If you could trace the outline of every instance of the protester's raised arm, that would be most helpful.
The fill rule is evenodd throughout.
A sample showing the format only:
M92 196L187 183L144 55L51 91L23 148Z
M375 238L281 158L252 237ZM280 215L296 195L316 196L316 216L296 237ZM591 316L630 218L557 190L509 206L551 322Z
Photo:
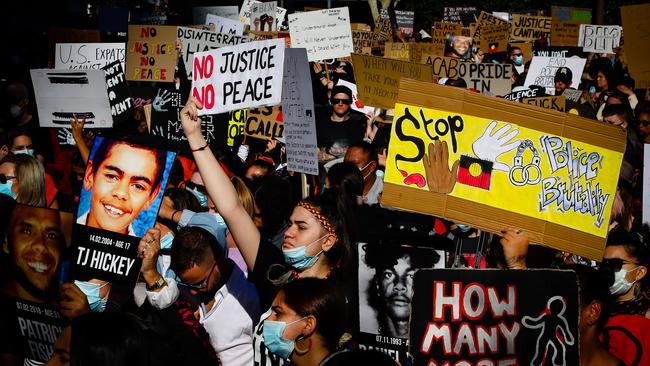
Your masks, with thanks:
M213 155L201 133L201 122L197 111L203 107L192 95L181 112L181 120L183 128L208 194L214 203L217 210L224 219L250 271L253 270L260 241L260 233L252 220L239 201L237 193L229 178Z

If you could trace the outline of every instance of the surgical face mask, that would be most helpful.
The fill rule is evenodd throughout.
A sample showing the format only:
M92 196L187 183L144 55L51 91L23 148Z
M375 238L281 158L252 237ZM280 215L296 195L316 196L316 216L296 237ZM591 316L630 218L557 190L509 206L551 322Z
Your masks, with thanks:
M13 180L11 179L7 179L6 183L0 183L0 194L5 194L11 197L15 200L17 197L17 195L13 193L12 188L13 184Z
M15 104L11 104L9 108L9 113L12 118L17 118L21 116L22 114L22 108L19 106Z
M295 341L284 339L282 335L284 331L288 326L298 322L306 318L302 318L295 321L288 323L281 321L264 320L263 327L263 339L266 346L270 352L279 356L284 359L288 359L295 347Z
M291 249L283 249L283 253L284 257L286 263L297 269L303 270L309 268L313 266L317 260L319 255L323 252L322 250L314 256L308 256L306 253L307 248L312 245L326 237L329 234L325 234L325 235L317 239L306 245Z
M612 295L622 295L628 292L633 285L637 281L630 282L626 279L626 275L631 272L639 268L641 266L638 266L633 269L629 270L622 269L614 273L614 282L612 286L610 286L609 290Z
M160 246L161 250L164 249L171 249L174 236L171 232L167 232L160 240Z
M199 191L197 188L191 189L188 188L188 190L194 194L197 198L198 199L201 206L205 208L207 208L207 195Z
M519 55L515 56L515 58L514 63L518 66L522 65L523 61L523 57L522 55Z
M472 228L470 226L462 224L458 224L457 222L456 226L459 231L463 233L469 232Z
M24 149L22 150L17 150L12 153L17 154L23 154L28 155L33 157L34 155L34 149Z
M108 284L108 283L101 285L94 283L87 282L83 281L74 281L75 285L80 288L82 292L86 295L91 311L96 312L102 312L105 310L107 302L107 298L100 298L100 289Z

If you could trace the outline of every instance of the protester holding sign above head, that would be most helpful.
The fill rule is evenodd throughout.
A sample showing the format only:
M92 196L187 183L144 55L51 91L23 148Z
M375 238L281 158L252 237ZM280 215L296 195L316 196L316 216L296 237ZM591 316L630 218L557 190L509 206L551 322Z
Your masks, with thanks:
M352 92L348 87L338 85L333 88L331 95L331 112L328 108L326 115L317 120L317 131L319 151L319 161L325 163L334 159L344 157L349 146L363 140L365 133L365 116L362 114L351 109L352 99Z

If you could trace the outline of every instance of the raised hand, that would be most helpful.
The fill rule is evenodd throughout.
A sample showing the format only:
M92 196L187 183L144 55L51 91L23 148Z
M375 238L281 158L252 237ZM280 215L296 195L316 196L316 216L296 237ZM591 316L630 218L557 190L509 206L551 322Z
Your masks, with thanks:
M66 317L71 320L81 315L90 313L90 307L86 295L73 283L66 283L61 285L61 302L60 300L61 313Z
M180 112L180 116L182 125L185 135L189 139L193 137L195 138L201 136L201 120L198 114L198 110L203 108L202 104L193 96L190 96L186 104Z
M141 271L143 275L157 273L157 267L156 267L158 256L160 249L160 229L156 228L150 228L141 239L138 246L138 255L142 260L142 264Z
M457 179L459 164L459 159L454 162L450 171L448 164L449 156L448 147L446 141L435 140L435 143L428 144L428 154L425 154L423 161L428 187L431 192L447 194L452 192Z
M519 132L517 128L511 129L511 125L507 124L497 130L494 134L492 133L498 123L496 121L492 121L481 136L471 145L475 156L481 159L494 162L494 169L508 172L510 168L507 164L497 161L498 157L518 147L521 141L518 139L510 143L507 142L517 136Z

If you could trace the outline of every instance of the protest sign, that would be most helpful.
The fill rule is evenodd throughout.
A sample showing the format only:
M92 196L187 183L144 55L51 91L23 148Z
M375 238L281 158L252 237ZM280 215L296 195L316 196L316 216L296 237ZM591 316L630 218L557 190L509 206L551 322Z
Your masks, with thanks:
M352 59L359 94L359 98L362 104L387 109L394 108L399 82L402 77L410 78L423 81L432 81L433 77L431 67L425 65L402 61L385 59L378 57L353 54Z
M509 270L423 269L416 272L413 282L414 292L411 312L409 346L414 366L437 365L533 365L551 364L560 365L579 365L580 346L578 280L574 271L548 270Z
M539 56L545 57L566 58L576 56L582 58L586 58L588 54L584 52L581 47L555 46L548 46L544 47L540 46L537 46L532 49L532 57Z
M247 41L245 36L222 33L217 33L209 31L196 29L185 27L177 27L177 35L182 44L182 57L185 65L185 69L189 80L192 80L194 53L198 52L202 52L215 49L226 46L237 45Z
M447 40L450 35L461 35L462 31L462 24L452 23L439 22L435 22L432 31L432 39L433 47L432 52L427 52L433 54L440 55L440 56L444 55L445 45ZM417 61L411 60L411 62L420 62L420 57Z
M251 9L251 13L250 17L251 21L251 31L277 31L276 23L277 3L275 0L270 2L256 2L252 4Z
M82 30L70 28L54 27L49 27L47 31L48 41L48 67L54 67L55 63L55 56L56 44L61 43L97 43L101 42L100 37L100 32L96 30Z
M564 96L567 101L575 102L579 102L581 95L582 97L583 92L582 90L570 89L565 89L562 95Z
M582 46L584 52L607 53L614 54L614 48L619 48L622 32L622 27L615 25L600 25L582 24L580 25L578 46Z
M59 43L56 45L55 58L55 69L99 69L117 60L124 65L125 59L125 47L124 43L91 43L87 44L81 43Z
M285 49L284 76L282 86L282 105L287 155L287 170L314 175L318 175L318 168L317 143L314 106L310 67L306 50L298 48Z
M521 102L529 105L533 105L538 107L564 112L566 109L566 100L564 96L545 96L541 97L523 98Z
M372 36L372 32L370 31L356 30L352 30L352 34L354 53L364 54L369 55L371 54Z
M413 32L414 28L414 17L415 13L413 11L395 10L397 25L398 29L406 36L411 36ZM383 8L380 12L380 17L383 19L389 19L389 13L387 9Z
M258 108L252 108L248 109L246 122L244 128L244 134L248 136L269 140L274 139L283 138L284 134L283 116L282 113L281 106L266 106Z
M445 257L444 252L430 248L378 243L358 243L358 288L359 344L359 349L375 349L387 354L403 364L407 364L407 358L408 322L412 303L413 288L411 278L419 268L444 268ZM389 272L394 280L385 281L383 277ZM403 286L393 286L393 283L399 283Z
M630 71L631 77L635 79L637 88L650 88L650 58L646 52L647 46L650 42L650 34L647 30L648 19L650 19L650 4L645 4L641 5L625 6L620 8L622 19L624 29L640 30L625 33L625 57Z
M128 123L131 119L133 111L133 102L129 92L128 85L126 81L121 61L115 61L103 67L106 83L106 85L111 112L113 118L114 126L118 126L124 123Z
M528 232L532 242L540 243L596 260L601 259L626 140L624 131L601 123L561 112L542 110L522 104L434 84L402 79L397 100L386 165L385 182L382 204L433 215L494 232L513 225Z
M285 46L283 39L271 39L273 40L251 42L235 46L224 47L214 50L194 54L192 94L201 102L204 108L198 111L200 115L217 114L239 109L279 104L281 100L281 88Z
M349 18L349 12L347 7L327 9L318 11L290 14L289 17L289 27L292 43L292 47L299 48L306 48L308 53L309 61L315 61L343 57L349 57L353 49L353 44Z
M513 16L511 38L515 40L530 41L535 41L541 39L546 39L550 38L551 32L551 17L537 16L530 16L518 14L514 14Z
M475 89L481 93L491 95L505 95L511 93L511 78L513 70L513 66L509 64L478 63L461 61L460 59L447 57L429 55L423 54L423 63L432 65L432 71L434 76L451 78L455 79L460 78L465 80L468 89Z
M591 24L591 9L552 6L551 9L552 21L551 30L551 45L556 46L577 46L579 39L579 30L581 24Z
M230 118L228 122L227 142L227 146L232 147L234 146L234 141L236 137L244 134L244 125L246 121L247 117L247 109L242 109L229 112Z
M66 70L34 69L30 70L40 125L42 127L60 127L69 126L74 114L75 116L86 119L85 128L105 128L113 126L113 121L106 86L106 79L102 70Z
M473 38L474 42L478 42L481 38L481 30L483 26L496 25L503 25L507 24L511 26L513 24L494 15L488 13L484 11L481 11L475 27L473 33L470 34Z
M252 0L244 0L241 7L239 11L239 21L247 25L251 25L251 17L252 7L254 3L258 2L260 1Z
M444 7L443 12L443 22L459 23L466 26L475 21L476 19L476 14L478 11L477 7Z
M510 93L502 96L503 98L508 100L515 101L519 101L525 98L533 98L544 95L544 88L533 88L529 89L514 91Z
M346 81L342 79L339 79L336 85L341 85L346 87L350 89L352 93L352 101L351 108L359 112L366 114L375 112L375 108L370 106L364 106L359 100L359 95L356 84L351 83Z
M533 58L524 84L525 86L536 85L546 88L546 93L550 95L554 95L554 78L558 68L562 67L566 67L570 69L572 73L572 84L569 86L576 88L580 85L580 81L585 63L586 59L575 57L564 58L554 57L544 57L538 56Z
M206 22L207 14L211 14L233 20L239 20L239 8L235 5L230 6L196 6L192 8L193 14L193 22L196 24L205 24Z
M410 51L409 53L411 43L393 42L386 42L385 47L384 58L391 59L409 61L410 59Z
M504 24L486 25L482 25L480 36L477 43L476 41L473 47L483 49L484 52L491 53L505 52L508 50L508 46L510 39L510 31L511 27L509 23Z
M140 81L174 82L174 76L175 68L178 56L175 47L176 37L176 26L129 25L128 32L128 37L126 68L127 80Z
M438 54L433 43L425 42L421 42L419 43L412 43L409 50L410 58L409 62L414 63L421 63L423 54ZM443 49L439 55L442 55L444 51L444 42L443 44Z
M211 14L207 14L206 17L205 24L210 25L214 25L215 29L213 30L217 33L221 33L239 36L243 36L245 24L239 21Z
M378 17L375 22L375 26L373 30L372 39L372 48L375 54L383 54L384 50L384 43L388 40L393 40L391 20Z

